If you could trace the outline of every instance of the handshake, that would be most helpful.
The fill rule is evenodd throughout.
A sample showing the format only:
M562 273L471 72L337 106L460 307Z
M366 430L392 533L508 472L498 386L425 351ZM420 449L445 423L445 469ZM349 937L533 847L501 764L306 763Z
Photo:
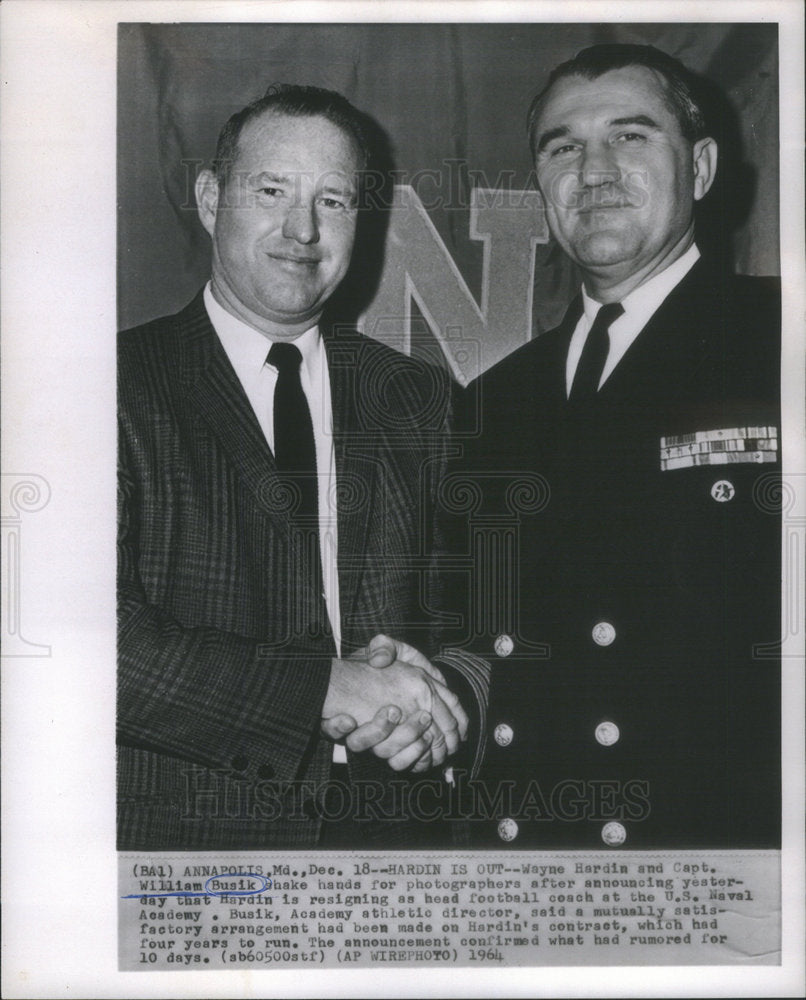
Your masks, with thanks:
M412 646L379 634L364 648L348 659L333 659L328 690L322 712L321 730L324 736L335 741L344 739L346 746L353 752L370 751L397 771L409 769L418 773L439 765L456 750L467 735L468 718L457 697L447 688L442 673Z

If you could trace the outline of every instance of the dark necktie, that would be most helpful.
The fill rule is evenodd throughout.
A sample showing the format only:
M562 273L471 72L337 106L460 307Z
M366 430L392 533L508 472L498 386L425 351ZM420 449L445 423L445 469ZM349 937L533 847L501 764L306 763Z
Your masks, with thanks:
M601 377L609 351L609 327L625 311L620 303L610 303L601 306L590 329L578 363L568 402L574 406L591 402L595 399Z
M309 405L301 385L300 377L301 353L295 345L283 342L273 343L267 358L268 362L278 369L278 377L274 394L273 414L275 462L279 473L299 500L291 509L292 521L303 534L304 548L315 585L321 592L321 572L318 515L318 487L315 442Z

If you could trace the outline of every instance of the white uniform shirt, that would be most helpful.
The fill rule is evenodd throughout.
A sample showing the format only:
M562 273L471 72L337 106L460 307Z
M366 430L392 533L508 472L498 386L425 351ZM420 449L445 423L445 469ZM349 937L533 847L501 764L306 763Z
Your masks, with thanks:
M688 250L668 267L629 293L621 302L625 312L609 326L610 349L598 388L603 385L660 305L689 271L700 257L699 249L693 244ZM566 366L566 394L570 396L570 391L586 338L601 304L590 297L583 286L582 291L583 313L578 322L570 342Z

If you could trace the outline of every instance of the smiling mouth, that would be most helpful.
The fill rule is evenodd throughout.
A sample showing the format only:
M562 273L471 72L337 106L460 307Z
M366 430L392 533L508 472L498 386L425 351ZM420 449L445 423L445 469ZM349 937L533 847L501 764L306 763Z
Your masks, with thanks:
M287 254L267 253L266 255L270 258L277 261L297 266L314 266L320 263L320 258L302 257Z
M626 209L633 206L619 201L618 203L602 203L585 205L577 210L577 214L592 214L601 211L605 211Z

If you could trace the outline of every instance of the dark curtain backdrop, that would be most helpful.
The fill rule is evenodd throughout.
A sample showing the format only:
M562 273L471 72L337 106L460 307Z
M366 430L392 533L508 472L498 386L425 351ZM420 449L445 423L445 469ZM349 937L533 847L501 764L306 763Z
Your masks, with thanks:
M307 83L340 91L377 122L398 181L413 185L471 297L481 304L487 294L483 243L470 237L470 191L474 187L527 189L532 167L525 137L525 110L552 67L586 45L610 40L657 45L712 81L709 115L721 146L721 170L697 239L732 257L736 270L747 274L778 275L778 103L777 26L773 24L136 24L119 26L119 321L124 328L182 307L209 275L209 241L196 218L193 189L196 171L212 157L219 128L230 115L275 82ZM572 270L551 244L537 241L528 300L533 328L507 338L508 310L478 327L495 344L457 376L466 377L557 321L577 282ZM449 336L429 305L437 297L415 294L405 322L429 326L437 341ZM359 283L370 299L377 298L385 247L359 246L377 273ZM423 230L408 259L425 246ZM445 291L446 302L457 293L453 286ZM382 325L367 331L383 338Z

